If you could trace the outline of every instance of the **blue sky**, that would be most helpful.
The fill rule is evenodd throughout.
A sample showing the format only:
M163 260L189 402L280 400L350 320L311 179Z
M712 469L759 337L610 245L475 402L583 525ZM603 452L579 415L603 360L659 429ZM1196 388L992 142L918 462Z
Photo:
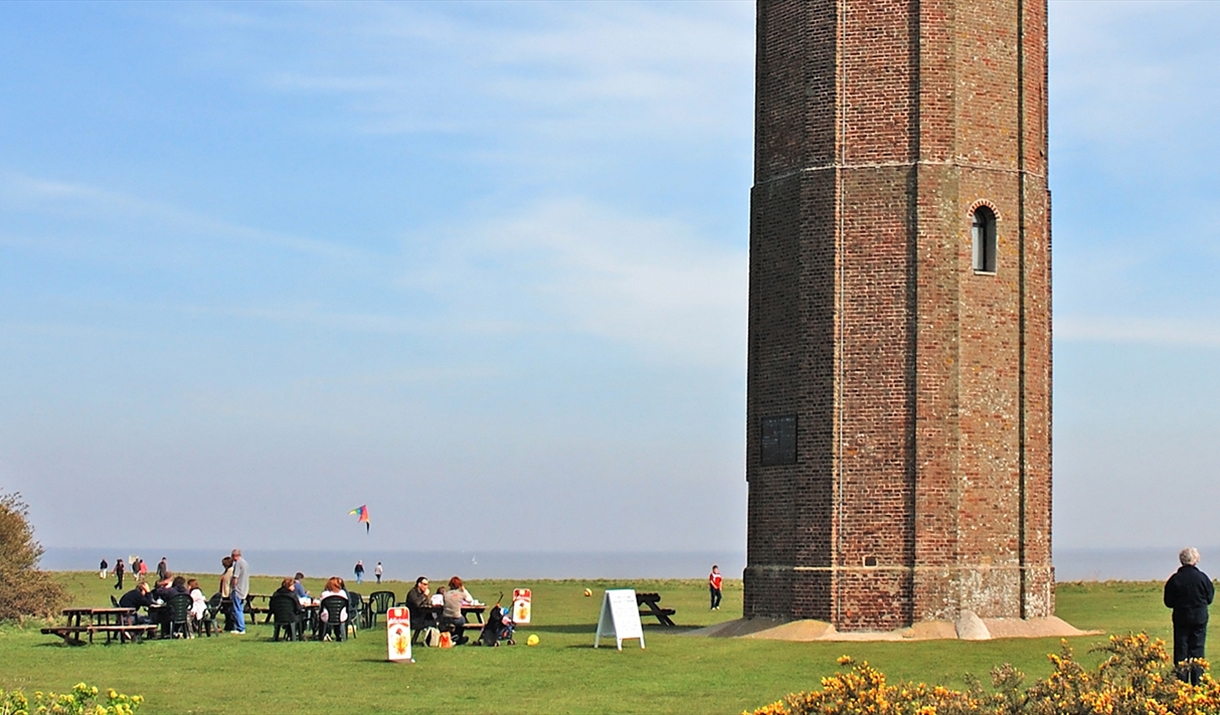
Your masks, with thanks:
M2 4L0 12L0 416L0 488L24 493L45 546L120 545L115 534L136 527L165 547L349 548L373 538L381 549L743 550L745 525L743 465L747 214L752 159L753 7L751 3L589 3L231 4ZM1220 53L1206 32L1220 19L1220 6L1203 3L1052 2L1051 112L1056 294L1056 537L1058 546L1220 544L1217 397L1211 374L1220 366L1216 137ZM374 531L366 538L346 511L368 502Z

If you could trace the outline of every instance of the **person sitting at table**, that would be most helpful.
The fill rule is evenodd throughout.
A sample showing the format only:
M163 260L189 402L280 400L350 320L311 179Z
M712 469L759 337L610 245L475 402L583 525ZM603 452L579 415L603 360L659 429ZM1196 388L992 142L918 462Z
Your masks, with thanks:
M118 603L120 608L128 608L132 609L147 608L153 604L153 598L150 596L148 584L141 582L133 589L127 592L120 598ZM135 625L145 625L150 623L149 617L135 613L133 621Z
M303 585L304 574L298 571L295 575L293 580L294 584L294 594L303 605L311 603L312 599L310 595Z
M154 598L166 602L174 596L188 594L185 577L179 576L171 578L167 578L158 583L156 588L152 594Z
M413 631L418 631L435 624L435 613L432 607L431 596L429 592L429 582L426 577L420 576L405 597L405 604L409 613L411 626Z
M455 576L449 582L450 591L455 588L454 583L462 595L462 603L467 605L479 603L475 597L466 589L461 579Z
M295 579L289 577L283 579L280 587L272 594L272 598L286 596L290 598L293 605L293 614L299 622L303 609L300 600L297 596L295 590L296 583Z
M333 575L326 583L324 590L319 597L319 602L325 601L326 598L333 596L339 596L346 600L348 599L348 595L346 591L343 587L342 579ZM324 609L320 609L319 617L324 624L328 619L328 612ZM345 606L340 613L340 621L345 623L349 617Z
M196 621L202 621L206 613L208 607L208 603L199 585L197 580L192 578L186 581L186 588L192 599L192 604L190 612L192 618Z
M453 630L453 645L462 645L469 640L464 634L465 619L461 610L464 599L468 596L459 577L455 576L449 580L448 587L443 595L443 606L440 621L441 630Z

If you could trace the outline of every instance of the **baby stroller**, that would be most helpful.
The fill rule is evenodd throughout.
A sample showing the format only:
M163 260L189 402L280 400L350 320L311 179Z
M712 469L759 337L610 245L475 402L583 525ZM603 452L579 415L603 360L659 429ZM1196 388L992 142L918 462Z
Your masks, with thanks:
M498 646L501 642L505 642L509 645L515 645L513 638L514 626L511 618L500 604L503 597L501 592L500 599L489 610L488 619L483 628L480 639L484 646L493 647Z

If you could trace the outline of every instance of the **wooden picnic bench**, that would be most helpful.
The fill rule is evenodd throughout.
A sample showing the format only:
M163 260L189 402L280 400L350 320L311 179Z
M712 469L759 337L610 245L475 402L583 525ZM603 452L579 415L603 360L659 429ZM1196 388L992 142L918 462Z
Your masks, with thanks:
M640 616L645 617L650 616L655 617L662 626L671 627L677 626L670 617L676 613L676 610L671 608L664 608L659 605L661 598L660 594L656 593L636 593L637 605L641 607Z
M94 634L105 633L107 643L116 639L120 642L136 641L155 632L157 626L153 624L137 625L134 621L135 609L123 608L70 608L63 611L68 621L65 625L41 628L41 632L46 635L56 635L70 645L84 645L83 637L87 636L89 643L93 643Z
M270 623L273 616L269 607L270 599L270 595L264 594L248 594L245 600L244 607L244 613L249 614L251 624L257 624L257 618L259 614L264 614L264 624ZM254 605L257 598L263 605Z

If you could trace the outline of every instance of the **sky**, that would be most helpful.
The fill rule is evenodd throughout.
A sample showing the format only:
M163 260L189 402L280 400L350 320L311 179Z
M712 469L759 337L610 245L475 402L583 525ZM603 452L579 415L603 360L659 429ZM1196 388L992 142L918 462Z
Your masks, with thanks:
M744 429L748 194L752 177L753 3L414 3L393 4L0 3L0 491L21 491L44 547L156 543L166 548L346 549L374 542L378 548L552 551L745 551ZM1054 199L1055 361L1055 538L1057 547L1220 545L1220 387L1220 259L1216 116L1220 97L1220 51L1208 31L1220 21L1220 3L1051 2L1051 183ZM347 511L364 503L372 514L368 536Z

